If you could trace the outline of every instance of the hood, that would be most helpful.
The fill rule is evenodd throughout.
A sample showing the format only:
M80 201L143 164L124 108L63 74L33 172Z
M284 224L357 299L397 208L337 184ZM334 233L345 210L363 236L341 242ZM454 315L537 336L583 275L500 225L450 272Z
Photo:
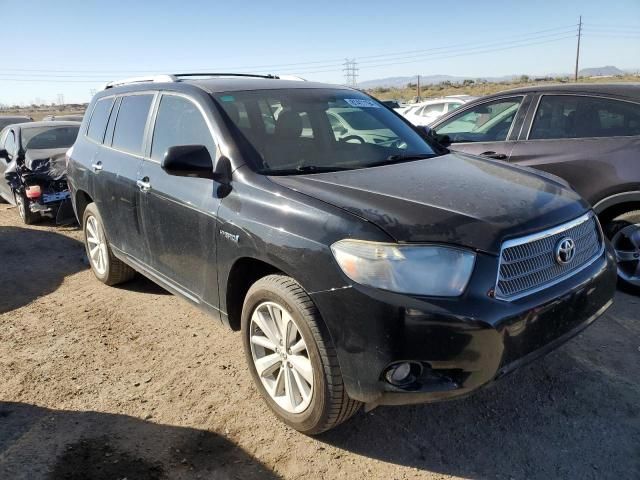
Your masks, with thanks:
M589 205L575 192L557 181L539 174L534 170L464 154L453 153L435 158L384 166L328 173L290 176L270 176L273 182L339 207L376 224L398 242L438 242L458 245L497 254L503 240L525 235L554 226L578 217L589 209Z

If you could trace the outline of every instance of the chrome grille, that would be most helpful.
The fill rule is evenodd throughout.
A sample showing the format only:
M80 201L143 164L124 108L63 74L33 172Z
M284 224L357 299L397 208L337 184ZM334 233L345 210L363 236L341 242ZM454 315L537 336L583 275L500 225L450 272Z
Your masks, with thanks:
M507 300L513 300L547 287L562 280L586 267L601 254L604 246L597 218L593 214L589 213L571 222L530 236L504 242L501 251L498 276L495 291L496 298ZM567 264L559 264L555 257L555 249L558 242L565 237L569 237L575 241L575 255Z

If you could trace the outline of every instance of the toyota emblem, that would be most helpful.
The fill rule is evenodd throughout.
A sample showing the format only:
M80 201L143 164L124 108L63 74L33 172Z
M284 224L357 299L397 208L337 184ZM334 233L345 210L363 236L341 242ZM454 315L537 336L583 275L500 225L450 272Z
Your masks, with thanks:
M573 239L568 237L564 237L558 241L555 247L555 259L558 264L563 265L568 264L574 258L575 254L575 243Z

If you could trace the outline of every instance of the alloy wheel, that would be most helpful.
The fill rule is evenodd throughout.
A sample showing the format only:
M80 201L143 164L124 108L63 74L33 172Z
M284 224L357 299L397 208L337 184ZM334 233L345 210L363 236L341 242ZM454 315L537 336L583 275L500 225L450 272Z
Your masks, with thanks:
M26 213L24 201L21 195L17 194L15 196L16 203L18 208L19 216L23 219L25 219L26 215Z
M306 343L295 321L286 309L274 302L263 302L256 307L252 314L249 332L252 358L259 377L266 391L276 404L287 412L296 414L304 411L309 407L313 394L313 370Z
M85 233L89 258L92 266L99 275L105 275L107 268L107 261L108 257L106 241L101 227L95 216L88 216L86 222Z
M631 284L636 286L640 286L640 224L630 224L616 232L611 241L615 251L618 268L618 274L622 279Z

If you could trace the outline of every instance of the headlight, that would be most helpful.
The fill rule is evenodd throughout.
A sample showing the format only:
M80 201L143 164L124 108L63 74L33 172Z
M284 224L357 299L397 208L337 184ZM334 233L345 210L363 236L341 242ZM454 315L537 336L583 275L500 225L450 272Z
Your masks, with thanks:
M335 243L330 247L341 270L354 282L400 293L435 296L458 296L462 294L470 278L475 260L475 253L456 248L433 245L404 245L345 239Z

